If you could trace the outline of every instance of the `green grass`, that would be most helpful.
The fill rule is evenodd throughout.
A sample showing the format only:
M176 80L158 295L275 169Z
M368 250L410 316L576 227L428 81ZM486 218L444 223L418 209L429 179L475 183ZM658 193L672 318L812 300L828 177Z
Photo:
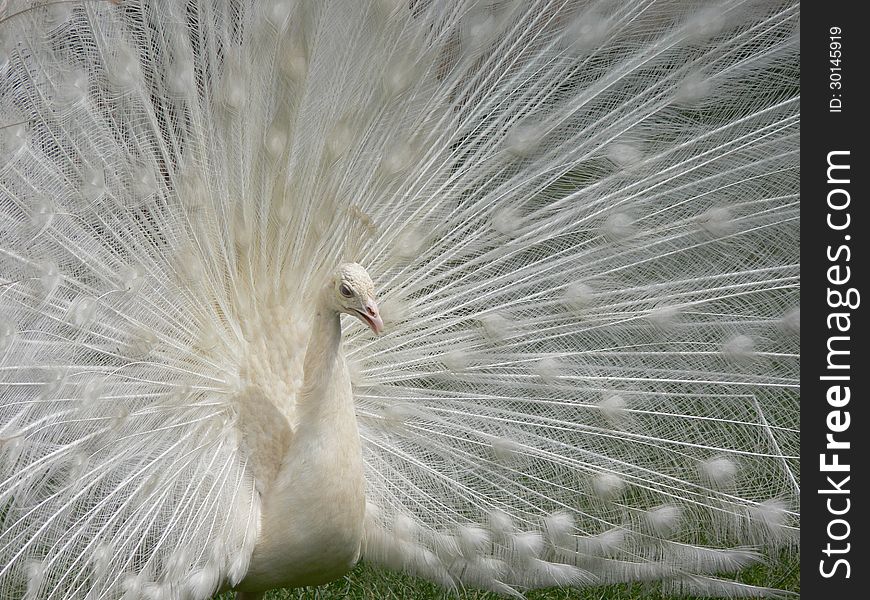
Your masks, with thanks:
M322 587L272 591L266 595L266 600L330 600L337 599L360 600L401 600L412 599L435 600L503 600L503 596L472 590L460 591L458 595L420 579L361 564L343 578ZM528 600L662 600L669 598L659 593L657 584L612 585L578 589L554 589L533 591L526 594ZM798 597L800 588L799 570L799 555L795 552L784 552L776 561L756 565L741 572L738 579L744 583L786 590ZM221 600L233 600L232 592L215 597ZM682 597L686 600L694 599Z

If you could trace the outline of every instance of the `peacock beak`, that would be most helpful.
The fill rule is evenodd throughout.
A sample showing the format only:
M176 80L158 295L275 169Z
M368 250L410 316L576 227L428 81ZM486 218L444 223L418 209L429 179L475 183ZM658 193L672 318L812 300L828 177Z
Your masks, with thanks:
M360 319L368 325L376 335L380 335L383 331L384 325L383 321L379 313L378 307L376 303L373 299L368 299L361 310L356 311Z

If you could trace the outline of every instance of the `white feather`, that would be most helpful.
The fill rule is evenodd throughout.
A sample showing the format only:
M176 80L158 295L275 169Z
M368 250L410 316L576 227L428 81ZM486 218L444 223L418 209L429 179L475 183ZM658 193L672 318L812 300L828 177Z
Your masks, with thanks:
M799 4L791 0L581 2L572 0L403 2L398 0L41 2L14 0L0 3L0 597L101 598L208 597L219 588L254 590L337 578L359 558L429 578L448 588L472 586L507 594L539 586L663 580L675 590L729 596L777 593L710 577L795 543L798 525L799 375ZM324 359L306 372L306 351L326 342L316 316L321 294L340 263L363 263L381 302L385 334L376 338L350 317ZM333 403L305 405L306 389Z

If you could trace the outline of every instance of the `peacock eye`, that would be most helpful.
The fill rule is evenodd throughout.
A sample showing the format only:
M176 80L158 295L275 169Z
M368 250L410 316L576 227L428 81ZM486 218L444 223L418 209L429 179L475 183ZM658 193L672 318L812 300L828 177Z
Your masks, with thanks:
M353 293L349 287L345 284L341 284L339 288L339 291L341 295L347 298L348 298L352 297Z

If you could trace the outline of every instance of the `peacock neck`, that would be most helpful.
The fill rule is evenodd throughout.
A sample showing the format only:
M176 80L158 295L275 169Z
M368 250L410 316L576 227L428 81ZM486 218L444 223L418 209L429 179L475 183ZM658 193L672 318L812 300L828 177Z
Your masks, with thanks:
M336 372L342 367L340 354L341 342L341 333L340 314L329 304L325 290L318 303L310 332L310 336L303 364L303 385L298 407L300 423L305 422L306 418L337 407L330 406L330 399L340 399L343 395L332 393L332 388L341 377L341 373Z

